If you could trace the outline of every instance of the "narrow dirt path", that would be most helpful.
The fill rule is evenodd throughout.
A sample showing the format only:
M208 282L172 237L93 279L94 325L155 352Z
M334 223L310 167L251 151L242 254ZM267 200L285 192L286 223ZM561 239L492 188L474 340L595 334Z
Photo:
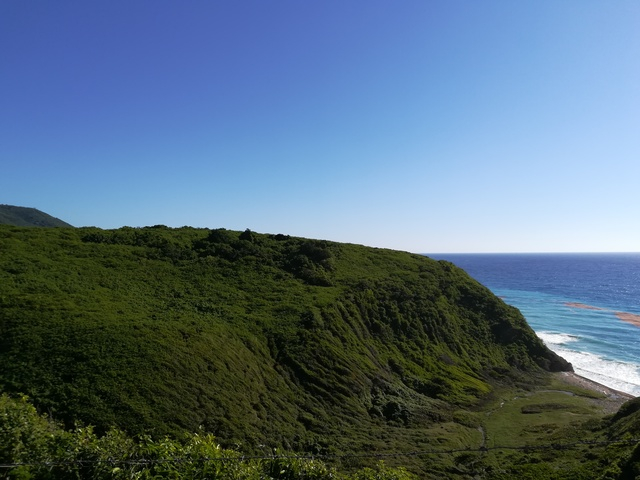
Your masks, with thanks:
M481 434L482 438L482 440L481 444L479 448L481 449L485 449L486 447L486 436L484 428L482 426L478 426L477 429Z

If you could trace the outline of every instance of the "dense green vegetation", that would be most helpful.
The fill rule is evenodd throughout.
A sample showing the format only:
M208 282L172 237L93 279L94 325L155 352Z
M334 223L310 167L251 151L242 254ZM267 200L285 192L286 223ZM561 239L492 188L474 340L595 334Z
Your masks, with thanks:
M185 449L197 431L212 433L224 449L255 455L277 448L335 458L335 454L402 452L474 448L510 441L502 411L493 404L504 396L530 397L550 382L549 371L569 370L570 366L541 343L516 309L508 306L454 265L407 253L277 235L190 228L42 229L0 226L0 389L8 394L28 394L37 408L72 430L78 421L94 426L94 444L116 436L126 443L141 438L154 446L168 435L176 449ZM601 438L604 426L592 422L602 416L583 396L571 397L572 404L565 408L562 399L541 398L515 416L541 415L553 423L555 438ZM476 453L466 455L389 457L389 465L403 465L422 476L438 477L514 472L503 465L505 455ZM348 457L337 462L344 472L376 463L375 457ZM544 442L545 435L522 428L522 441ZM532 472L541 469L541 461L525 461L523 453L516 454ZM591 427L564 423L558 409ZM570 462L562 467L571 471L578 465Z
M0 225L28 226L41 227L71 227L71 225L61 220L34 208L0 204Z
M409 480L415 477L402 468L389 468L382 461L371 467L364 467L352 473L342 473L320 461L309 458L298 458L276 451L262 458L247 458L238 451L221 448L213 436L202 431L186 435L180 440L165 438L155 440L149 436L142 436L136 442L119 430L113 429L99 437L91 427L77 427L71 431L65 431L45 416L40 416L26 398L12 399L3 394L0 398L0 478L83 479L95 478L126 479L230 479L257 480L269 479L401 480Z

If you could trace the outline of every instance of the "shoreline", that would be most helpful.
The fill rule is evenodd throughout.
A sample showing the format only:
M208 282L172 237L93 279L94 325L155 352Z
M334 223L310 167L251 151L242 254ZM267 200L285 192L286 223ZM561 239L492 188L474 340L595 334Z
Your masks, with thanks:
M572 384L583 387L590 390L594 390L609 396L621 396L630 399L636 398L635 396L626 392L620 391L575 373L576 372L559 372L560 375L565 378L565 380Z
M557 378L570 385L603 394L606 398L594 400L600 404L605 413L615 413L623 404L632 399L636 398L634 395L614 389L602 384L579 375L573 372L556 372Z

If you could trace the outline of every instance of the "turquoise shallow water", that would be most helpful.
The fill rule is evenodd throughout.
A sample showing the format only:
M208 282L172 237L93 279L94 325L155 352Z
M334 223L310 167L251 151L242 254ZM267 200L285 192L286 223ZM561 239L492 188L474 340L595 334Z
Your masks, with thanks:
M640 254L446 254L430 255L430 257L450 261L462 268L509 304L518 308L538 335L548 346L573 364L576 373L613 388L635 395L640 397L640 328L617 317L615 312L626 312L640 315ZM574 304L582 304L583 309Z

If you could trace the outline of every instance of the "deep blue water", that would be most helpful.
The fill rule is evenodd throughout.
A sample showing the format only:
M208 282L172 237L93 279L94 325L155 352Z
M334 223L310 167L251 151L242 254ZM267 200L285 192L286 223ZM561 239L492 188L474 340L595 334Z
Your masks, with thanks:
M520 309L531 326L550 348L572 363L576 373L616 389L640 396L640 328L617 317L615 312L625 312L640 315L640 253L623 254L449 254L427 255L432 258L447 260L466 270L470 275L488 287L507 303ZM572 303L594 308L580 308Z

